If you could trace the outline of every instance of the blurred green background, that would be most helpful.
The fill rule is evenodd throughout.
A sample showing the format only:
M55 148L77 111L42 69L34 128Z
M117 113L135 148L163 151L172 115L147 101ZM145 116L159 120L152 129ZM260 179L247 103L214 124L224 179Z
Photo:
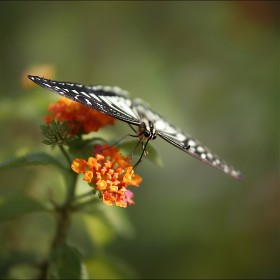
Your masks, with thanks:
M279 2L259 1L213 2L209 1L195 2L188 1L114 2L15 2L0 2L1 59L0 78L1 89L0 93L1 161L33 151L52 151L49 147L42 146L39 126L50 102L57 99L56 95L44 90L24 88L21 81L24 74L31 67L49 64L55 68L55 79L92 84L117 85L129 91L132 97L139 97L147 101L157 111L178 126L195 137L244 173L246 180L238 182L192 158L159 139L153 145L161 155L164 165L161 169L146 159L137 171L144 178L141 187L135 190L136 206L115 210L127 216L130 223L119 235L109 228L114 240L106 244L104 251L120 260L123 269L132 271L130 275L141 278L211 278L217 279L240 278L280 278L279 257L279 24ZM22 253L43 257L52 233L49 218L40 213L1 225L0 230L2 264L8 261L18 264ZM43 185L54 187L61 179L58 171L44 167L8 170L0 173L1 192L25 191L36 197L47 196ZM126 124L119 122L116 126L104 130L105 137L118 139L130 130ZM108 274L100 268L99 277L109 278ZM103 254L103 249L94 248L94 252L99 256ZM84 239L76 228L75 239ZM12 276L22 277L15 267Z

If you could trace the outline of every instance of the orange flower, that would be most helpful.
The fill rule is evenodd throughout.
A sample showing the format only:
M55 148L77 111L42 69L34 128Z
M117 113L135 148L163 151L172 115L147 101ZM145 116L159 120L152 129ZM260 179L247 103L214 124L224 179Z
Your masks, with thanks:
M134 204L133 197L133 193L127 189L130 186L139 186L142 180L140 176L135 174L129 158L121 155L116 147L110 147L106 145L96 147L101 152L94 157L91 157L86 161L82 159L75 159L71 166L74 172L84 174L84 180L88 182L90 185L95 187L101 193L103 202L108 205L116 205L124 208L128 205Z
M73 161L71 167L74 172L79 173L84 173L86 169L87 162L85 160L81 159L75 159L77 160Z
M93 150L94 154L102 154L105 158L109 158L112 166L116 165L119 167L124 168L122 169L126 168L132 164L131 162L131 158L129 157L125 157L119 153L119 149L117 147L113 146L109 146L108 144L103 144L105 145L95 145Z
M93 131L98 131L98 129L108 124L115 124L115 119L111 117L97 111L81 104L66 98L62 98L58 99L57 104L51 104L48 109L50 115L44 117L45 122L48 124L54 120L68 122L68 124L71 129L71 134L75 134L79 132L86 133Z

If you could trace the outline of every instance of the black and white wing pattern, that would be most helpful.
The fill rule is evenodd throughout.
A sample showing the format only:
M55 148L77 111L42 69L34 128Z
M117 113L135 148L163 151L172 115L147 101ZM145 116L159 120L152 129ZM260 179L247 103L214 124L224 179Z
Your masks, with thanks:
M189 154L211 166L216 168L225 173L237 179L241 179L242 177L241 172L237 170L233 167L228 164L210 151L210 149L201 144L199 141L189 135L184 133L181 129L170 124L170 122L166 120L158 114L151 110L148 104L144 102L140 99L135 99L132 104L133 108L138 114L141 118L149 120L153 123L158 136L185 152Z
M28 75L29 79L35 83L62 96L70 99L84 105L96 110L102 113L109 115L113 117L131 124L140 125L141 123L137 116L131 107L132 103L131 99L128 96L128 92L117 87L105 86L97 85L93 86L89 86L77 83L69 82L62 82L46 79L36 76Z
M29 79L35 83L47 89L98 111L111 116L120 120L139 127L139 135L141 134L142 139L146 140L146 145L151 140L155 139L157 135L171 144L209 165L218 169L236 179L242 179L241 173L214 154L206 147L199 143L199 141L184 133L178 128L172 125L166 120L158 114L152 111L148 105L140 99L131 100L128 96L128 93L118 87L104 86L99 85L93 86L88 86L77 83L67 82L60 82L47 79L36 76L28 75Z

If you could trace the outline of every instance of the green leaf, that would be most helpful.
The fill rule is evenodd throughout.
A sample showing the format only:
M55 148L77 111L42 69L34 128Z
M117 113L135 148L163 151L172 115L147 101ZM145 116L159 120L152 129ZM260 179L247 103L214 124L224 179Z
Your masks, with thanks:
M62 245L57 248L55 248L51 255L50 262L51 263L50 268L48 273L49 275L48 279L81 279L82 271L82 265L81 258L80 254L77 249L68 245L64 244L65 245Z
M134 156L140 156L142 152L142 148L141 144L139 144L137 149L135 150L136 145L139 143L139 140L132 140L119 145L119 149L120 148L122 153L126 155L131 155L132 151ZM159 155L159 154L153 146L149 143L147 146L146 150L148 153L146 156L146 158L153 162L156 165L160 167L164 166L163 165L163 163Z
M114 234L106 221L105 221L101 218L97 216L89 215L81 215L81 218L84 222L87 232L94 244L98 246L103 247L111 242L114 236Z
M69 148L69 152L72 154L76 157L85 158L87 158L94 155L93 152L93 147L98 143L104 143L105 141L105 140L99 137L93 137L95 138L87 139L82 139L80 138L76 139L70 143L68 144Z
M1 163L0 164L0 170L15 167L31 166L40 165L46 165L51 164L49 165L54 165L60 168L65 169L65 168L58 160L51 156L47 154L43 153L33 153L35 154L30 154L20 157L16 157Z
M98 201L93 201L92 203L84 205L86 206L81 208L80 209L81 213L85 213L89 215L96 216L97 216L112 229L116 233L125 238L131 238L134 234L134 229L129 220L126 211L123 211L124 209L115 206L109 207L103 203L95 203ZM94 228L95 225L90 224L91 222L95 223L91 219L93 218L90 218L88 226L88 228ZM87 222L87 219L85 219L85 222ZM104 236L101 237L104 238ZM96 232L95 235L97 234Z
M33 212L40 211L47 211L47 209L41 204L37 201L25 195L18 193L16 194L0 195L0 223L13 219L21 215Z
M118 258L114 257L110 255L106 255L100 256L101 255L94 257L93 257L85 261L86 268L89 275L89 279L140 279L136 272L126 263L122 260Z

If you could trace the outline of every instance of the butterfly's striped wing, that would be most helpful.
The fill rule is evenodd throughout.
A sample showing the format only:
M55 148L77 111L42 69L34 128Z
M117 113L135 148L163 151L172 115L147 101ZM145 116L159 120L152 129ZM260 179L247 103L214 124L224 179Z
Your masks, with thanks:
M104 86L88 86L76 83L68 82L60 82L42 78L37 76L33 76L29 75L28 77L34 82L39 85L60 95L82 104L98 111L105 114L109 115L113 117L131 124L140 125L141 121L139 119L137 115L132 109L132 100L128 97L128 93L118 87Z
M151 110L148 104L144 103L141 99L135 99L132 105L134 109L138 114L142 118L152 121L155 127L158 136L185 152L202 161L211 166L216 168L225 173L237 179L241 179L241 173L233 167L228 164L210 151L210 149L201 144L199 141L188 135L182 132L182 130L172 125L166 120L158 114Z

